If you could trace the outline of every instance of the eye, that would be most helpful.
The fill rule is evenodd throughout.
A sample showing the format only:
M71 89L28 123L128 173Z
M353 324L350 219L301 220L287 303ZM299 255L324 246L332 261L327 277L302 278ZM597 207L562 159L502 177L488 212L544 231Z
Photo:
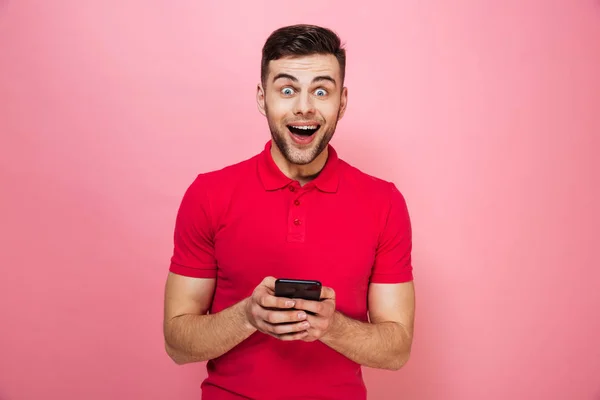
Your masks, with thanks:
M287 87L281 90L281 93L286 96L289 96L293 94L294 92L295 91L291 88Z
M316 95L320 97L325 96L327 95L327 91L323 89L317 89L315 92Z

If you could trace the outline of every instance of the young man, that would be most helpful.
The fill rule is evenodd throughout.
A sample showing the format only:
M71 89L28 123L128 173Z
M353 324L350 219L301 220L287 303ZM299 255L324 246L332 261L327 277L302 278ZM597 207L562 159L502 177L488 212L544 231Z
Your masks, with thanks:
M405 200L394 184L370 176L342 161L329 143L347 106L347 90L344 86L345 53L336 34L320 26L298 25L278 29L268 38L263 48L261 81L257 88L258 109L266 117L272 136L263 151L248 160L197 176L183 197L176 221L173 254L165 290L164 331L167 353L178 364L207 361L208 378L202 383L203 399L366 399L366 393L360 366L397 370L409 359L413 334L414 294L411 258L411 227ZM322 281L321 302L274 297L275 278L312 279Z

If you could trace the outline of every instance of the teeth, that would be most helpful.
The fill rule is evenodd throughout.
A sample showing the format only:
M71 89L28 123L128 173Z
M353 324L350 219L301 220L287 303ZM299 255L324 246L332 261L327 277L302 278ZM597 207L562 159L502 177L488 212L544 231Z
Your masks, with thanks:
M309 130L310 129L317 129L317 126L293 126L293 125L291 126L297 129Z

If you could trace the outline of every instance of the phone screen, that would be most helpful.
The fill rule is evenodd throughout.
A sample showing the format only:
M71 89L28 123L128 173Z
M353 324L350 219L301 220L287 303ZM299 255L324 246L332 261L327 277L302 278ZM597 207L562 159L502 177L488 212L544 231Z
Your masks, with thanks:
M316 301L320 300L321 292L321 282L314 280L284 279L277 279L275 285L275 296L291 298L298 298Z

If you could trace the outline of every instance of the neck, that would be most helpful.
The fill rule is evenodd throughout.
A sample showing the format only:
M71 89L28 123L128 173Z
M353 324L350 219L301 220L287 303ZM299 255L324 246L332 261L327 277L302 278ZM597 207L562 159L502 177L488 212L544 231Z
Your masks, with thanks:
M299 165L291 163L284 157L275 143L272 143L271 150L271 154L275 163L282 173L288 177L297 181L302 185L306 184L317 177L326 164L328 156L328 148L326 147L317 157L317 158L310 163L305 165Z

